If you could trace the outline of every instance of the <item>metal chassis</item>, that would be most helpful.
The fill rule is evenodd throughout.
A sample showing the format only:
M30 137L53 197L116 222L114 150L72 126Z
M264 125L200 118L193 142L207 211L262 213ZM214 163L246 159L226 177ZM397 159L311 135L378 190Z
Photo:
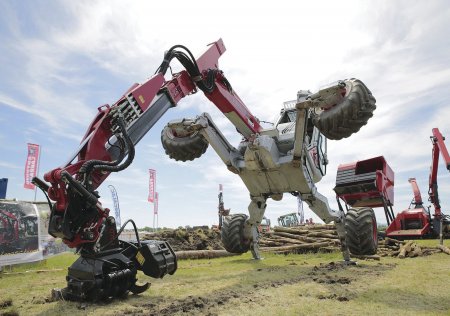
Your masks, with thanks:
M316 99L312 98L298 100L296 107L297 113L295 131L295 140L292 154L282 157L272 166L273 170L279 170L284 165L296 175L296 187L283 191L299 195L318 216L326 223L335 222L338 235L341 242L344 261L350 261L350 256L346 244L346 235L344 222L346 214L341 210L335 211L330 208L327 198L318 192L314 182L314 177L320 177L317 169L313 167L313 163L310 156L307 152L308 145L305 140L306 130L308 123L308 110L315 108L325 108L330 104L337 103L342 86L338 84L320 91L316 95ZM170 122L169 127L176 129L185 129L191 132L195 131L200 133L205 138L225 164L229 170L239 175L247 186L250 192L251 201L248 207L249 215L244 232L247 238L252 240L251 249L254 259L261 259L258 248L258 233L257 228L263 218L266 207L266 202L269 197L275 200L281 199L283 192L267 192L255 194L247 183L245 177L248 161L247 156L249 151L265 149L258 134L250 138L248 147L244 156L234 147L229 143L206 112L194 119L184 119ZM271 170L261 170L266 173ZM265 131L261 131L262 136ZM266 165L271 163L266 161Z

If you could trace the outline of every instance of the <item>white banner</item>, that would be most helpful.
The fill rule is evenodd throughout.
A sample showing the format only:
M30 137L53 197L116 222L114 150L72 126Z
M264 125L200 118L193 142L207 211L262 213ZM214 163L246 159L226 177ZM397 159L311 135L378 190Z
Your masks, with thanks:
M301 198L298 194L297 198L298 202L298 209L299 223L302 224L304 223L304 214L303 203Z
M121 227L120 208L119 204L119 200L117 192L114 186L110 185L108 186L111 192L114 205L115 213L116 226L119 228Z
M155 196L154 209L154 214L157 215L158 215L158 201L159 197L158 192L155 192Z

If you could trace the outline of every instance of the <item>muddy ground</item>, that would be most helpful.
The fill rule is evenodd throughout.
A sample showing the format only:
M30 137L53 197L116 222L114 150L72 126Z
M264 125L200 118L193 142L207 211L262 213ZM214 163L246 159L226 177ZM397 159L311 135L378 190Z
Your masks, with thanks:
M252 260L249 254L235 257L195 260L181 260L176 274L161 279L153 279L140 274L139 282L148 282L152 284L149 290L139 295L129 295L125 298L96 303L84 302L52 301L49 293L52 288L65 286L67 262L60 262L61 269L46 270L40 273L17 273L0 275L0 315L200 315L362 315L450 315L450 294L446 291L433 291L438 286L442 286L443 277L448 279L448 256L444 254L404 259L384 258L380 261L367 260L359 261L357 265L343 265L340 253L319 253L310 254L294 254L284 255L266 254L264 260ZM67 261L71 261L75 256L66 253Z
M341 302L347 302L359 295L351 289L352 282L357 279L359 275L374 276L379 275L385 271L390 270L395 267L395 264L381 264L374 266L359 265L355 266L346 266L340 263L334 262L330 262L327 264L321 264L310 269L306 274L293 278L262 282L255 284L243 291L234 290L216 291L209 293L204 296L189 296L183 299L171 300L161 298L151 303L142 303L138 302L130 304L138 310L130 310L127 314L136 315L172 315L181 313L209 315L219 315L221 307L231 303L234 300L239 300L239 304L262 304L271 299L270 295L261 292L266 289L273 289L289 285L294 285L300 283L312 282L320 284L330 289L331 294L319 294L314 297L320 300L333 300ZM271 267L269 268L260 268L256 270L262 274L276 272L281 274L290 267ZM297 265L294 260L290 265ZM308 292L300 295L309 296Z

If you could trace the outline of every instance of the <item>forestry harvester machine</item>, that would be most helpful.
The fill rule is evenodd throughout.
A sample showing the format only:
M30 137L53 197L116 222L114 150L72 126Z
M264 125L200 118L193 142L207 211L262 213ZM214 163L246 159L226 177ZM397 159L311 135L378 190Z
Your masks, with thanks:
M37 249L37 242L38 230L37 217L34 215L25 215L18 211L0 209L0 255L8 253L21 252Z
M16 216L10 212L0 209L0 254L7 252L11 252L12 248L14 250L19 247L15 245L19 243L19 222Z
M349 79L336 82L316 92L299 91L296 100L285 103L273 128L263 130L258 119L253 116L234 90L222 71L218 67L218 59L226 50L221 39L211 45L197 60L185 46L175 45L166 52L162 63L152 77L142 84L134 84L116 103L99 107L97 115L89 127L75 155L64 165L45 174L44 181L37 179L33 180L53 201L49 227L49 234L63 239L64 243L79 250L80 258L68 269L67 286L60 293L64 298L96 300L124 295L129 291L140 294L149 285L137 286L136 271L141 270L147 275L158 278L177 271L176 256L168 243L163 241L140 241L136 232L136 242L126 242L118 239L128 220L117 232L114 219L101 204L96 190L111 172L120 172L132 163L135 153L135 146L168 109L176 106L181 99L200 90L229 120L243 137L237 149L230 144L207 113L191 118L185 118L169 122L161 134L162 145L170 158L183 161L192 160L201 156L210 144L230 171L241 177L250 194L249 216L242 214L231 215L224 221L221 232L223 244L228 251L242 253L251 250L254 257L259 259L257 226L263 219L267 199L281 200L285 192L300 196L320 218L327 222L335 221L342 244L344 259L350 261L345 241L345 213L330 209L327 199L317 191L315 184L325 175L327 162L326 139L342 139L358 131L372 116L375 109L375 99L367 87L358 79ZM166 79L165 75L173 59L177 59L185 69Z

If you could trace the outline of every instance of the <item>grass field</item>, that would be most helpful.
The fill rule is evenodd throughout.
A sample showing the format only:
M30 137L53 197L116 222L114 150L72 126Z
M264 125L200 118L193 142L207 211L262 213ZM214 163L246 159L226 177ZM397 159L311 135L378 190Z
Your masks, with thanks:
M394 258L383 258L379 261L359 261L356 266L342 266L340 253L285 255L265 254L265 260L253 261L249 253L241 256L205 260L179 260L179 270L172 276L167 276L163 279L152 279L140 274L140 282L148 281L153 284L148 291L142 294L99 304L61 301L50 302L50 289L64 287L67 268L78 257L73 254L58 255L38 264L32 264L15 267L11 273L0 274L0 305L10 305L0 308L0 315L122 315L126 314L137 315L297 315L450 315L450 292L448 286L450 279L450 255L440 254L424 257L400 259ZM437 241L418 241L425 245L436 245Z

